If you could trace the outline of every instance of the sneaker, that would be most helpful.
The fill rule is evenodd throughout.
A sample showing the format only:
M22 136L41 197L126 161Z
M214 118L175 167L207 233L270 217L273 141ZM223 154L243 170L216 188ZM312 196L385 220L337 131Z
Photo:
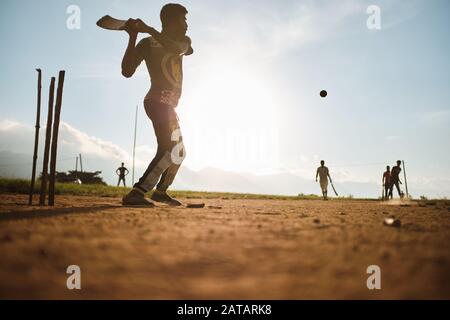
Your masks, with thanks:
M125 206L139 206L150 207L154 207L154 204L150 201L145 198L143 194L135 190L131 190L127 195L122 198L122 204Z
M182 203L179 201L173 198L164 191L155 190L152 195L151 198L153 200L157 202L161 202L167 204L171 206L182 206Z

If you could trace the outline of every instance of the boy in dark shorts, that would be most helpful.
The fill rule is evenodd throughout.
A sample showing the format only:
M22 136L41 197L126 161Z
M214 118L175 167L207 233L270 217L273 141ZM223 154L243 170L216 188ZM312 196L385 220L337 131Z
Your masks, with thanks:
M403 184L402 183L400 180L399 176L401 172L401 162L399 159L397 162L397 165L392 168L391 173L390 193L391 198L393 198L393 187L395 186L397 190L398 194L400 198L403 198L403 194L400 188L399 184Z
M386 170L383 174L382 180L382 184L384 188L384 199L387 200L388 200L390 196L392 199L392 192L390 192L391 188L390 181L391 181L391 177L390 166L388 166L387 165Z
M125 166L124 168L124 163L122 162L120 167L116 170L116 174L119 176L119 180L118 181L117 186L119 186L121 181L123 181L123 184L125 188L126 186L125 178L129 171Z

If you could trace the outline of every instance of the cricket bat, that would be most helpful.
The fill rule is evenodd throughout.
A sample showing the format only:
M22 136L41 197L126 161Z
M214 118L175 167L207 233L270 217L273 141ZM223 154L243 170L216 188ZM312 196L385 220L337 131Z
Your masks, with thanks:
M334 192L337 197L338 195L338 193L337 193L335 188L331 180L330 179L330 183Z
M122 31L126 29L126 26L127 20L122 20L114 18L108 15L106 15L101 18L96 23L99 27L107 30ZM193 50L191 45L189 44L189 48L185 54L186 56L189 55L193 54ZM190 39L187 37L185 37L189 39L189 43L190 43Z
M96 25L104 29L111 30L117 30L115 31L125 30L125 27L127 20L122 20L114 18L108 15L105 15L97 21Z

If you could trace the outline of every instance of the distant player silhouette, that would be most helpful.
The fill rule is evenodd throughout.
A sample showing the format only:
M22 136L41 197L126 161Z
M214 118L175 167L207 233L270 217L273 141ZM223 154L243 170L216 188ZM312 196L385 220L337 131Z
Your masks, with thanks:
M387 200L390 198L392 198L391 181L391 177L390 166L388 166L387 165L386 170L383 174L382 180L382 184L384 188L384 199Z
M129 171L125 166L124 168L124 163L122 163L120 167L116 170L116 174L119 176L119 180L118 181L117 186L119 186L121 181L123 181L123 184L125 188L126 186L125 178Z
M317 168L316 175L316 183L318 175L320 179L320 185L322 192L323 198L324 200L328 200L327 196L328 178L329 178L332 182L331 177L329 174L329 169L324 165L326 161L322 160L321 161L321 166Z
M390 193L391 198L393 198L393 187L395 186L397 190L398 194L400 198L403 198L403 193L400 189L399 183L400 184L402 184L399 177L401 170L401 166L400 168L401 162L399 159L397 162L397 165L392 168L391 173Z

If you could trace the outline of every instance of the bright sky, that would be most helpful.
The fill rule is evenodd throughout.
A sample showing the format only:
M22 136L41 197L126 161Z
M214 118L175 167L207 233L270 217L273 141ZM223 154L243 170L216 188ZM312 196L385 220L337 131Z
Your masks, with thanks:
M348 0L318 1L224 1L197 0L180 2L188 8L189 33L196 54L185 58L183 95L178 111L188 155L184 165L192 169L216 167L224 170L260 174L285 171L312 178L320 159L325 159L336 179L344 181L379 181L384 167L398 159L406 160L410 183L429 184L450 180L450 154L448 146L450 114L450 47L449 0L373 1ZM144 0L128 1L2 0L0 4L0 37L2 41L0 56L0 125L16 122L31 127L35 122L36 67L42 68L44 77L42 120L45 124L48 79L62 69L67 71L63 103L62 120L86 136L122 151L127 156L131 155L135 106L139 104L138 154L143 162L151 159L155 145L152 128L143 110L142 101L150 85L144 65L133 79L124 79L120 73L120 62L127 42L126 33L101 30L94 23L106 13L119 18L140 17L149 24L160 29L159 10L165 2ZM366 23L369 16L365 11L370 4L381 8L381 30L368 30ZM81 29L68 30L66 8L74 4L81 8ZM96 153L95 145L79 145L82 153ZM319 91L328 90L328 97L320 98Z

